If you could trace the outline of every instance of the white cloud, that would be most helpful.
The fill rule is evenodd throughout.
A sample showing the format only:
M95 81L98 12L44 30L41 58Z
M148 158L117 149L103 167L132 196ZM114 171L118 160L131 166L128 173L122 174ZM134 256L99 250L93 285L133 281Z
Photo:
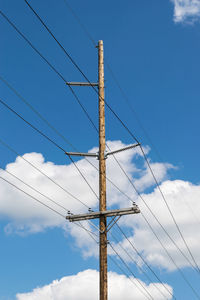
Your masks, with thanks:
M43 287L36 288L32 292L23 294L16 294L17 300L74 300L95 300L99 299L98 295L99 273L95 270L86 270L75 275L64 277L62 279L53 281L52 283ZM131 276L131 280L125 276L112 272L108 272L108 292L110 300L119 300L123 299L130 300L135 299L140 300L144 300L144 295L139 290L135 286L140 286L137 281ZM161 284L155 283L158 289L154 288L156 287L152 284L148 285L141 281L140 282L144 287L152 296L154 300L173 299L166 290ZM173 292L171 287L165 284L166 288L172 292ZM158 288L162 292L160 293Z
M200 18L200 0L171 0L174 4L174 21L178 23L179 22L185 22L192 23L198 19L199 16Z
M76 246L80 249L85 257L98 255L97 246L90 236L79 227L67 222L57 215L7 184L0 180L0 216L9 219L8 224L5 229L7 233L14 232L23 233L33 233L45 230L45 228L58 227L64 229L65 234L73 237ZM200 233L196 229L197 219L188 207L189 206L195 208L195 211L200 210L200 204L199 200L200 192L200 186L183 181L173 181L167 180L167 170L174 167L166 163L150 163L153 169L164 193L167 201L173 213L174 214L187 242L199 264L200 264L200 256L198 242L200 238ZM128 175L134 182L138 189L143 193L143 197L174 240L188 257L188 254L182 242L162 200L158 189L154 189L154 181L145 163L141 159L141 155L139 148L117 154L116 156L122 166ZM98 210L98 201L89 189L72 164L64 165L56 165L51 162L46 162L42 154L34 153L24 154L24 157L39 168L54 180L64 187L84 202L93 209ZM149 263L172 271L174 267L159 244L155 239L152 233L144 222L140 214L121 218L122 225L127 229L133 233L128 235L137 248L144 256ZM6 169L19 177L73 212L85 212L88 210L80 203L64 193L61 189L56 186L19 157L15 161L7 165ZM176 261L179 267L186 267L188 264L176 249L159 227L138 196L134 191L130 183L119 168L113 158L109 157L107 160L107 176L123 191L130 197L137 202L144 215L146 215L149 221L160 238L170 253ZM130 201L108 182L107 183L108 190L107 195L108 207L123 207L130 206ZM90 166L84 158L77 162L78 166L84 174L96 192L98 193L98 173ZM47 204L65 214L65 212L31 190L1 170L0 176L6 178ZM125 146L122 142L118 141L108 142L112 150ZM127 242L122 240L124 246L128 251L132 251ZM96 231L89 223L82 223L90 230ZM98 161L94 159L90 160L98 167ZM182 202L184 196L189 203L189 205ZM140 261L136 254L131 252L135 259ZM90 151L97 151L96 147Z
M1 180L0 183L0 216L8 218L10 222L6 228L7 233L15 230L22 233L27 232L32 233L41 231L48 227L57 226L63 227L65 220L22 193ZM76 169L73 164L63 165L56 165L51 162L46 162L42 154L36 153L26 153L23 157L38 168L56 182L78 198L88 206L94 209L98 209L98 201ZM29 164L18 156L15 162L11 163L6 166L6 170L18 177L35 188L74 213L87 211L87 208L66 193L36 170ZM131 179L134 172L139 177L138 181L148 181L148 186L153 185L153 180L147 179L150 175L146 174L145 169L137 169L136 164L133 160L139 155L139 149L135 150L130 150L117 155L117 158ZM131 187L126 178L123 176L114 159L109 157L107 161L107 175L118 185L120 189L124 190L132 197ZM62 214L66 214L66 211L52 203L23 184L2 170L0 170L0 176L8 180L46 204L57 210ZM81 159L77 164L81 171L98 195L98 173L85 159ZM108 182L108 205L119 204L124 201L124 197ZM162 180L166 174L168 168L168 164L160 164L157 169L159 172L159 180ZM116 149L126 146L118 140L114 142L108 142L111 149ZM98 162L95 158L90 161L98 167ZM96 152L96 148L90 150Z
M200 255L198 242L200 239L200 232L196 229L200 222L198 214L194 212L200 211L200 186L191 184L191 183L179 180L174 181L166 181L161 184L161 188L164 194L168 204L175 217L178 224L190 249L198 264L200 267ZM131 241L138 250L151 265L164 268L168 270L174 270L176 268L167 255L140 214L132 217L124 217L122 225L132 228L133 234L128 234ZM182 240L162 199L158 189L155 189L152 193L142 196L155 215L178 246L189 259L192 263L192 260ZM163 231L146 207L142 201L138 199L139 206L143 213L147 218L154 230L161 240L164 245L179 267L191 266L179 252L176 247ZM141 263L140 259L137 256L128 242L124 239L123 245L126 250L131 253L136 260Z

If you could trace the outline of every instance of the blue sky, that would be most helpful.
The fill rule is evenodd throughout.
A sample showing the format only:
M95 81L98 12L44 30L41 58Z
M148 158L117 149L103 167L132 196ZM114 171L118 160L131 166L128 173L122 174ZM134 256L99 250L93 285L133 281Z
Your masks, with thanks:
M69 1L70 6L81 21L82 27L64 1L29 1L29 2L91 81L97 81L98 53L88 35L97 43L101 38L104 42L105 60L105 99L142 144L167 202L196 261L200 266L199 243L199 229L200 219L198 215L200 190L199 179L199 120L200 23L200 0L104 1ZM78 226L69 224L62 218L36 202L1 179L0 188L0 300L64 300L83 300L98 299L98 247L86 232ZM98 136L65 84L19 35L1 15L0 32L2 37L0 62L1 66L0 77L1 99L66 150L73 151L71 147L53 131L10 90L5 81L11 86L80 151L98 151ZM199 275L191 266L192 259L179 235L140 151L136 149L119 154L117 158L159 220L190 262L186 260L160 228L117 165L112 158L107 160L108 177L132 199L136 201L176 263L173 264L140 216L122 217L119 224L145 260L177 299L200 299ZM1 167L18 177L73 212L86 212L87 208L64 192L25 161L30 162L67 190L94 210L98 210L98 201L64 153L29 127L0 103L0 147ZM23 0L15 1L1 1L1 10L64 77L68 81L84 81L83 77L60 49ZM173 298L140 260L116 226L111 232L118 239L117 243L110 234L109 239L137 277L156 300ZM132 276L109 247L110 257L125 270L126 275L109 259L109 272L110 299L145 299L127 275ZM132 138L111 113L106 108L106 138L110 147L114 150L134 142ZM98 97L91 88L81 87L74 90L94 122L98 127ZM1 169L0 175L33 196L60 212L64 211ZM130 202L108 182L108 208L131 206ZM83 159L76 159L78 166L96 192L98 192L98 173ZM124 248L141 267L141 271L126 254ZM124 94L119 89L110 72L110 67ZM15 153L2 145L1 140L13 148ZM90 224L83 224L90 230L97 232ZM147 273L154 285L150 284L143 272ZM193 289L182 279L181 271ZM160 288L166 297L161 295L155 286ZM97 166L97 160L90 161ZM90 294L85 293L90 287Z

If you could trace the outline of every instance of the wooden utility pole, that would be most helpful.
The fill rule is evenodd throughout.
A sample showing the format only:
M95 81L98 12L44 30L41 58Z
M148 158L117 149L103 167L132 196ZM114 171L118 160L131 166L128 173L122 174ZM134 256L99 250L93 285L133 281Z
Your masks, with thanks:
M98 86L99 92L99 153L90 153L68 152L65 153L69 156L81 156L96 157L99 161L99 211L97 212L90 211L89 213L76 215L69 215L65 218L71 222L94 219L99 218L99 269L100 275L99 300L108 300L108 293L107 270L107 233L112 227L119 219L120 217L124 215L140 213L139 207L135 204L130 208L121 209L107 210L106 203L106 160L109 155L113 155L120 152L134 148L140 145L139 143L128 146L118 150L112 151L106 153L105 128L105 112L104 89L104 63L103 42L101 39L98 43L98 83L84 82L86 83L76 82L67 82L67 85L76 86ZM112 219L107 226L107 217L112 217Z
M99 212L106 211L106 174L105 151L105 114L104 91L104 60L103 45L103 41L99 41L98 46L98 55L99 59L98 63L99 93L99 193L100 197ZM100 245L99 243L100 255L100 300L107 300L107 231L106 229L107 225L106 216L102 215L99 219L100 237Z

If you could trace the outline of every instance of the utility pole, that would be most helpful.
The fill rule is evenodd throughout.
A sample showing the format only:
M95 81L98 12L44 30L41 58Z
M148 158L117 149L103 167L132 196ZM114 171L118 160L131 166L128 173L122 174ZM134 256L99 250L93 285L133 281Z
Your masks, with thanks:
M104 91L104 60L103 45L103 41L99 41L98 46L98 55L99 59L98 64L99 91L99 196L100 194L99 212L106 211L106 174L105 151L105 114ZM107 300L107 230L106 232L107 223L106 216L101 215L99 219L100 237L100 242L99 246L100 256L100 300Z
M99 153L88 153L66 152L67 156L81 156L96 157L99 161L99 212L90 212L85 214L73 215L69 215L65 218L71 222L94 219L99 218L99 271L100 275L99 277L100 281L99 294L100 295L99 300L108 300L108 291L107 268L107 233L111 228L119 219L123 215L133 214L140 213L138 206L134 204L131 208L107 210L106 203L106 160L109 155L113 155L119 152L134 148L140 145L139 143L128 146L122 149L111 151L106 153L105 126L105 113L104 90L104 63L103 42L101 39L98 43L98 83L67 82L67 85L76 86L98 86L99 92ZM107 217L112 217L112 219L107 226Z

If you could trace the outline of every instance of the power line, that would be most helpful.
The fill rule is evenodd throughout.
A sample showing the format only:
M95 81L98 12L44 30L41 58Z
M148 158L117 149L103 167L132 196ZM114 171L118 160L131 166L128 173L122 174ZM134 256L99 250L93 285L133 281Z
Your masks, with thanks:
M0 75L0 80L2 80L6 85L8 87L13 91L16 96L32 110L40 119L44 121L47 126L49 127L59 136L70 146L76 151L78 151L77 148L74 147L68 139L67 139L50 123L44 117L23 97L1 76ZM106 175L106 178L115 188L132 202L134 201L125 193L112 181ZM98 171L98 168L89 161L86 156L85 160L93 167ZM110 148L108 145L107 146L110 150ZM116 157L115 160L117 161ZM97 194L96 196L98 197Z
M144 203L145 205L151 213L161 227L168 237L179 251L184 257L194 270L197 271L197 272L199 276L199 272L194 267L191 263L189 259L188 259L180 248L171 237L155 215L140 193L138 191L133 183L129 177L126 173L121 165L119 165L121 169L131 184L138 195ZM144 215L141 210L141 212L140 212L145 221L156 238L159 242L161 246L165 251L172 262L176 267L183 278L188 285L192 290L197 297L199 298L199 297L197 293L185 276L184 274L175 262L174 260L164 245L161 241Z
M62 75L60 76L60 74L55 69L41 54L29 41L16 27L1 11L0 12L5 19L6 17L6 19L14 28L29 44L38 54L42 57L57 74L66 82ZM138 142L137 138L136 138L125 124L118 116L110 106L109 104L105 102L105 103L111 111L120 122L123 126L129 133L136 142ZM75 66L78 67L78 68L81 73L89 83L91 83L90 82L84 74L77 65L75 62ZM94 127L96 127L93 122L90 118L86 111L85 112L89 118L92 123L93 123ZM51 33L51 34L54 38L59 44L60 46L60 44ZM44 23L39 16L38 16L42 23ZM74 60L71 58L70 60L74 63ZM198 266L196 263L195 265L198 267ZM50 33L49 29L47 29L49 32ZM47 28L46 24L45 27L46 28ZM69 55L68 53L68 57L70 57ZM82 105L80 106L84 109L82 106ZM62 48L66 51L63 47ZM189 252L191 253L190 249ZM26 0L24 1L27 2ZM35 12L34 13L37 15ZM92 85L91 86L94 88ZM95 90L97 93L96 89ZM187 248L189 249L188 246ZM30 5L29 6L30 8ZM97 128L96 129L97 131ZM193 258L194 260L194 257Z
M132 186L134 190L138 195L142 201L148 209L152 215L156 220L157 222L161 227L166 234L175 246L187 261L190 265L198 274L199 276L199 273L187 257L176 243L169 234L161 223L151 209L147 203L139 192L134 184L130 178L127 174L124 169L119 163L116 159L116 161L117 163L124 174L125 175ZM141 213L142 215L142 212Z
M70 155L68 155L68 156L70 160L73 164L81 176L85 181L89 187L90 189L93 193L97 199L98 201L99 199L99 198L97 194L94 189L93 189L91 185L83 174L78 167Z
M132 133L130 132L129 132L130 134ZM122 122L122 124L123 124L123 123ZM125 125L125 124L124 123L124 125Z
M176 299L176 298L171 292L165 285L154 271L143 257L136 248L124 232L120 226L116 223L116 225L121 232L125 238L129 243L136 253L141 259L143 262L148 268L160 283L161 283L168 293L170 293L173 298Z
M18 190L25 194L33 199L37 202L41 204L54 212L60 216L64 218L65 218L65 216L54 209L41 201L36 198L23 190L22 189L18 187L14 184L4 178L0 176L0 180L1 179L6 182L10 185L14 187Z
M151 213L163 230L175 246L187 261L195 271L197 271L197 272L199 276L199 273L194 267L191 263L190 261L180 248L171 237L155 215L140 193L138 191L133 183L129 177L126 173L122 166L118 163L120 167L124 174L127 178L138 195L144 203L145 205ZM192 286L187 279L184 274L175 262L171 255L169 253L164 245L161 241L144 215L141 210L141 212L140 212L145 221L155 236L157 240L158 240L162 247L165 251L172 262L176 267L185 281L192 290L197 297L199 298L198 294Z
M109 259L118 267L125 276L127 276L128 279L137 287L135 284L135 283L132 279L128 274L127 272L123 270L121 266L115 261L111 255L108 255Z
M45 195L33 187L22 180L18 177L7 170L4 170L4 169L0 167L3 171L7 173L27 186L50 201L51 202L55 204L59 207L62 208L69 213L72 214L69 210L58 203L49 197ZM0 177L3 180L9 184L14 187L18 190L30 197L39 203L53 211L66 219L64 215L60 213L56 210L51 207L38 199L30 194L26 192L22 189L18 187L14 184L2 177ZM95 235L95 233L87 229L79 222L77 223L75 223L75 225L80 227L86 231L91 235L91 234ZM96 240L92 237L95 241L96 243ZM92 221L91 223L93 224Z
M71 214L70 210L65 207L62 205L61 205L52 199L48 196L44 195L43 193L39 191L29 184L24 181L25 180L20 179L20 178L9 171L5 169L4 171L3 167L0 166L1 171L2 170L6 173L10 175L14 178L18 180L25 185L31 189L47 199L48 200L53 203L59 207L63 209L70 214Z
M159 242L161 246L165 251L167 255L170 259L171 261L175 266L179 272L186 283L190 288L198 299L200 299L200 297L196 291L190 283L184 274L184 273L178 266L175 261L172 257L169 252L164 245L156 233L151 225L146 218L142 212L141 213L141 214L143 218L147 224L148 226L151 230L156 238Z
M79 152L77 148L62 134L45 118L41 114L38 110L37 110L20 94L19 93L16 89L1 76L0 75L0 80L2 80L7 87L26 105L47 125L50 128L60 137L73 149L77 152ZM128 199L132 202L134 201L125 193L112 181L106 175L106 179L122 194ZM98 168L93 164L92 164L90 160L85 157L85 160L94 168L98 171ZM106 146L110 149L108 146L108 145ZM116 157L115 159L117 160Z
M98 93L98 91L93 87L91 83L87 77L74 60L69 54L59 41L57 39L50 29L48 27L37 13L28 2L27 0L24 0L31 10L39 20L59 46L64 52L70 60L83 76L91 85L94 90ZM157 181L155 176L151 168L150 168L152 175L158 187L162 197L166 204L171 216L180 235L197 269L200 273L200 270L197 264L193 255L192 254L190 249L185 240L181 231L168 205L160 188ZM109 104L105 101L105 103L110 110L113 114L118 120L122 125L128 132L133 139L138 143L140 143L139 142L135 136L121 119L115 112ZM150 167L149 163L148 166ZM144 152L143 153L145 156Z
M85 79L90 85L97 94L99 94L97 90L92 84L88 78L75 61L67 51L58 40L49 28L44 22L38 14L27 1L28 0L24 0L25 2L41 23L56 42L65 54L70 60L77 69L82 75ZM139 143L138 139L137 139L125 124L112 108L104 99L105 103L105 104L109 109L122 125L129 133L136 142Z
M57 211L52 208L36 198L31 195L18 187L4 178L0 176L0 178L17 189L25 194L29 196L36 201L53 211L59 215L65 218L65 216L61 214ZM120 258L125 264L126 265L133 276L135 276L127 265L122 258ZM113 250L117 255L119 257L120 257L119 255L111 244L110 245ZM193 290L197 296L198 296L194 290ZM153 299L152 296L151 298ZM198 298L200 299L199 296Z
M77 149L62 135L40 114L30 103L26 100L1 76L0 77L0 78L15 94L16 95L41 119L55 132L65 141L72 147L77 151ZM27 121L22 117L15 111L4 102L5 101L0 100L4 106L6 106L9 110L15 114L30 126L39 133L41 134L54 144L54 145L65 152L66 151L52 140L50 139L39 130L30 123ZM75 163L72 159L70 155L69 157L70 159L77 169L86 182L97 198L99 197L97 195L91 186L81 172ZM133 202L133 200L126 194L114 183L106 176L106 179L120 192L130 200ZM85 159L97 170L98 170L86 157ZM113 155L115 159L118 163L120 165L114 155ZM109 150L110 150L110 147L106 144Z
M28 5L30 8L38 18L43 25L44 25L47 30L58 44L63 50L68 57L69 57L72 62L81 73L88 82L90 83L90 81L88 79L79 67L67 52L64 48L58 41L46 25L39 16L30 5L26 0L24 0ZM192 259L198 270L199 271L200 271L198 266L192 253L189 247L186 242L185 238L184 238L182 233L169 207L166 202L166 204L168 209L178 231L190 255ZM133 138L137 143L138 141L136 138L125 124L118 116L110 106L109 104L105 102L105 103L111 111ZM67 3L65 0L64 0L66 5L69 7L72 13L78 21L81 26L83 27L85 32L88 36L94 45L94 41L91 37L91 36L81 23L79 18L76 15L72 9ZM159 186L155 176L153 173L151 167L150 169L152 174L159 189L161 193L162 197L164 196ZM123 91L122 90L118 82L117 82L115 77L113 76L116 82L121 91ZM142 125L143 130L147 137L147 134ZM110 68L109 68L112 74L113 75L113 73ZM97 90L91 85L95 91ZM134 111L131 106L132 113ZM130 105L131 104L127 101L129 104ZM141 121L140 124L141 125Z
M0 75L0 79L15 95L28 107L50 128L59 136L71 147L74 148L74 147L69 140L65 137L53 126L52 125L47 119L42 116L43 115L34 108L36 107L34 107L12 86L11 85L7 80Z
M123 97L134 115L138 123L146 136L150 143L153 147L158 156L159 158L160 156L155 146L149 136L141 121L138 116L136 112L133 108L127 96L123 90L112 69L106 58L105 59L105 63L114 81L118 87ZM93 45L94 46L96 47L96 44L94 39L90 33L75 12L66 0L63 0L65 4L79 24L80 26L83 30L86 35Z
M0 11L0 13L8 22L18 33L32 48L34 50L35 50L38 55L50 66L52 70L54 70L59 77L66 83L67 83L65 79L51 64L35 47L20 31L8 18L4 13ZM76 99L86 115L90 122L93 126L96 132L98 132L98 130L96 126L92 120L84 107L80 101L76 94L71 87L70 85L69 87L70 89Z
M183 235L181 230L180 229L172 211L169 206L161 189L156 178L148 160L143 149L141 145L140 144L140 148L143 155L150 171L156 183L156 185L159 191L166 206L176 227L185 245L185 246L189 253L200 275L200 270L196 261L185 239Z
M14 114L28 125L38 133L41 135L55 146L59 149L65 153L67 152L59 145L45 134L33 125L28 121L25 119L18 113L7 104L1 99L0 98L0 103L4 106Z
M66 84L67 82L65 79L55 68L35 47L25 36L25 35L21 33L21 32L8 18L4 13L0 11L0 13L8 22L32 48L32 49L36 51L36 52L56 73ZM75 62L67 52L64 48L57 40L55 37L48 28L37 14L30 6L31 5L27 3L28 2L24 0L29 6L34 12L34 13L39 19L48 31L57 42L62 49L70 59L76 67L78 67L78 69L88 82L91 84L89 80L80 69L76 63ZM71 86L68 85L72 93L81 107L84 112L96 131L98 132L98 130L96 126L86 110L80 101L76 94L71 87ZM105 102L105 103L111 111L120 122L128 131L137 143L139 143L137 139L126 126L124 123L118 116L110 106L109 104ZM94 89L97 94L98 94L98 91L91 85Z
M85 33L93 45L95 47L96 47L96 43L95 41L89 32L81 21L79 17L77 16L75 12L72 8L68 3L66 0L63 0L65 4L71 12L79 24L82 28Z
M56 42L65 54L69 59L82 75L88 82L88 79L78 65L71 56L62 45L55 36L44 22L37 13L28 2L29 1L24 0L27 5L28 5L31 10L39 20L46 29L48 32Z
M25 119L18 113L8 105L1 99L0 98L0 103L2 104L13 113L22 120L33 129L38 133L48 140L50 142L55 146L66 154L66 151L59 145L45 134L33 125L28 121ZM69 157L70 159L73 164L78 171L81 176L89 187L96 197L98 198L98 197L94 190L89 183L78 167L70 156Z
M16 154L26 162L43 175L60 188L66 193L76 200L89 209L91 208L88 206L83 202L72 194L67 190L64 188L54 180L52 179L38 168L31 163L18 153L4 142L0 139L0 143ZM10 172L2 168L3 170L11 175L29 187L34 190L41 195L45 197L50 201L62 208L68 213L73 214L69 212L71 211L70 210L59 204L53 200L49 197L48 197L37 190L23 181L21 179ZM100 230L90 221L88 221L89 224L93 226L97 229ZM80 222L77 223L81 224ZM83 226L81 225L80 225L81 227Z
M11 21L0 11L0 12L3 16L3 17L7 19L9 23L13 26L16 31L17 29L17 31L31 46L46 62L48 62L48 63L51 67L53 66L49 64L50 63L42 56L41 56L40 52L28 41L22 33L21 35L21 33ZM2 100L0 100L1 103L3 104L13 112L19 116L16 112L14 112L9 106L4 103L2 103ZM31 127L39 132L34 126L29 124ZM30 122L25 121L20 115L21 120L22 118L27 124ZM60 147L59 148L62 150L65 150ZM135 139L134 135L131 136ZM48 138L50 142L52 140ZM54 143L53 141L54 145L56 145L55 141ZM44 134L41 135L45 136ZM54 70L54 67L53 68Z
M18 113L17 116L19 116ZM25 119L23 118L22 118L23 120ZM11 111L13 111L12 109ZM30 124L29 122L28 124ZM1 100L0 99L0 101L1 101ZM3 103L4 103L4 102L3 101ZM6 106L7 106L7 105L6 104ZM20 115L20 117L21 117L21 116Z
M130 178L129 177L121 165L116 158L114 154L113 156L114 158L120 168L134 189L135 191L144 203L145 205L151 213L163 230L175 246L187 261L196 272L197 270L198 276L199 274L198 270L193 266L193 265L177 244L175 242L168 233L164 227L155 215L151 209L147 204L146 202L137 189ZM143 215L142 212L141 214ZM143 152L144 154L144 151ZM154 176L155 178L155 175Z
M28 39L15 25L0 9L0 13L3 17L15 30L29 45L48 65L65 83L66 85L67 83L67 82L63 75L46 59ZM80 106L87 117L88 118L95 129L98 133L98 130L92 119L90 117L87 111L84 107L80 100L74 91L71 86L68 85L69 88L71 92Z
M144 294L143 290L140 289L138 285L137 287L136 283L135 285L146 298L149 299L150 296L150 299L155 299L152 296L144 286L139 279L138 280L136 276L124 260L115 249L111 243L109 241L109 246L110 246L117 256L126 267L132 275L142 288L143 289L145 290L148 295L148 296L145 294Z
M115 242L117 242L120 247L126 254L131 260L140 270L149 281L159 292L160 294L161 292L162 296L166 297L160 289L156 284L152 282L151 278L149 276L140 266L133 258L128 252L121 244L121 242L119 242L115 236L110 232L110 235L114 238ZM159 280L163 286L167 291L174 299L176 299L173 295L165 286L161 281L162 280Z
M130 283L135 284L133 285L137 287L134 281L133 281L128 273L122 269L122 267L115 261L111 255L108 255L109 259L118 267L125 276L127 276L127 278L132 282Z
M12 25L15 30L17 30L17 31L29 44L45 61L51 66L53 70L55 69L40 53L25 37L16 27L1 11L0 12L4 18L6 18L7 21ZM129 132L134 139L135 139L134 135L130 132ZM57 71L56 73L58 73ZM137 142L137 139L136 140Z
M74 199L79 202L87 208L89 208L87 209L91 208L82 201L71 193L65 188L58 183L42 171L37 167L31 163L31 162L26 159L16 151L10 146L1 139L0 138L0 143L12 152L14 153L27 163L43 175L49 180L61 189L70 196Z
M83 76L91 85L94 90L95 90L97 94L99 92L93 87L91 83L87 77L80 68L74 60L69 54L66 50L57 39L55 36L44 22L37 13L27 1L28 0L24 0L25 2L29 7L42 24L53 38L59 46L64 52L70 60ZM140 142L137 139L129 129L126 125L115 112L109 104L105 101L105 103L110 110L122 125L128 132L134 140L138 143ZM175 217L172 217L179 232L182 239L183 239L184 243L192 258L192 259L196 266L199 271L200 271L196 262L180 230L177 223L174 218ZM157 182L155 176L151 169L151 172L157 184ZM160 191L163 198L163 195L160 189L160 188L159 189Z

